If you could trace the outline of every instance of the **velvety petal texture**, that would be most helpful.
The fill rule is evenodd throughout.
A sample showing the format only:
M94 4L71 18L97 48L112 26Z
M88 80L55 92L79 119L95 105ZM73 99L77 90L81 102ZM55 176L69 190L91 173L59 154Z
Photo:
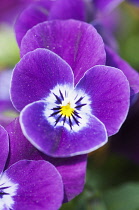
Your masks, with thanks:
M108 47L106 47L106 65L111 66L118 68L123 71L123 72L127 78L129 82L131 90L130 95L132 96L137 93L139 92L139 73L132 68L128 63L121 58L120 57L118 54Z
M10 145L10 154L7 163L6 168L7 168L16 162L20 160L26 159L31 160L44 160L48 161L54 165L57 169L61 175L63 181L64 187L64 198L63 202L68 202L80 193L81 193L84 187L85 182L85 178L87 161L87 155L76 156L68 158L53 158L49 156L46 155L35 148L25 137L22 132L19 122L18 118L17 118L9 125L8 125L6 129L9 135Z
M0 125L0 144L1 148L0 157L0 174L1 174L5 166L9 151L9 140L7 131Z
M22 40L21 47L21 57L28 52L36 49L37 48L45 48L50 50L54 52L63 58L71 67L74 73L75 85L84 74L86 70L97 64L105 64L105 54L104 45L102 39L93 26L84 22L73 20L56 20L54 21L49 21L41 23L31 29L26 34Z
M13 74L11 86L11 99L16 109L20 111L26 105L34 101L36 101L45 98L43 97L47 97L50 91L58 82L62 84L69 83L72 87L73 85L73 74L71 69L69 65L62 59L57 55L50 51L45 49L37 49L33 52L29 53L22 58L15 68ZM57 70L55 74L55 69Z
M94 115L103 122L106 127L108 134L108 135L112 135L116 133L119 129L124 121L127 115L129 108L129 99L130 93L129 88L129 84L126 77L125 76L120 70L112 67L104 66L95 66L86 72L86 73L77 86L77 88L82 89L83 89L91 96L92 102L91 107L92 105L92 111L93 115Z
M67 157L76 155L85 154L95 150L104 145L107 141L107 136L105 126L93 115L89 117L87 124L85 127L76 132L67 130L64 126L53 126L48 122L48 118L45 115L45 111L46 101L39 101L28 105L22 110L20 117L20 122L22 130L27 139L38 149L48 155L55 157Z
M48 162L44 161L30 161L24 160L16 163L6 170L3 174L1 178L2 179L10 179L10 181L15 187L14 195L12 196L13 200L12 209L17 210L28 210L32 209L37 210L37 209L42 210L55 210L59 209L62 203L63 197L63 185L62 180L60 175L54 166Z

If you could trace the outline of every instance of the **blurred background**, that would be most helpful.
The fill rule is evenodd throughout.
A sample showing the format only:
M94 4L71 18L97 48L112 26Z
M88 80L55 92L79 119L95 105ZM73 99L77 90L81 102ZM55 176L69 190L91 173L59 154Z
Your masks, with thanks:
M86 184L83 193L82 193L70 202L62 206L61 210L139 210L139 101L137 96L134 104L130 111L129 116L118 134L110 138L108 144L88 156L88 163L86 179ZM118 49L120 56L126 60L133 68L139 71L139 7L136 7L126 2L122 2L116 9L111 12L107 18L107 24L111 21L111 17L114 16L116 21L111 24L115 38L118 43ZM0 71L7 69L13 69L15 65L19 60L19 50L16 41L12 25L7 23L1 22L0 27Z

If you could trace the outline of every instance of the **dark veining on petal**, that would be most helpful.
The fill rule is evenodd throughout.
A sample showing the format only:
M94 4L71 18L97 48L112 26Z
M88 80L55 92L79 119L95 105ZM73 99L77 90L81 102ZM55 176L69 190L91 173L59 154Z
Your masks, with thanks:
M81 96L75 103L75 109L71 115L71 116L66 117L68 116L65 115L65 116L59 112L61 112L61 109L62 103L67 96L68 94L66 90L64 93L64 95L60 89L59 90L59 95L56 95L54 92L53 95L55 96L56 100L56 104L60 104L50 110L55 111L48 117L55 117L55 123L54 127L55 126L61 121L63 122L63 126L64 126L66 122L68 123L71 129L72 131L72 129L75 124L79 126L80 126L80 124L79 117L81 120L80 112L79 114L81 107L82 107L88 104L82 104L82 101L85 96ZM74 99L75 101L78 97L78 94L77 94ZM67 118L67 121L66 120Z
M85 97L81 97L74 103L76 104L80 102L81 102L81 100Z
M72 122L70 116L69 118L69 124L72 131Z
M56 119L55 126L57 125L57 124L60 120L62 116L62 114Z
M88 105L86 104L82 104L78 105L74 108L79 109L83 106Z
M54 92L53 94L57 100L57 103L60 104L62 103L61 98L60 100L60 96L59 98Z
M60 95L62 99L63 101L64 99L64 97L60 89L59 88Z

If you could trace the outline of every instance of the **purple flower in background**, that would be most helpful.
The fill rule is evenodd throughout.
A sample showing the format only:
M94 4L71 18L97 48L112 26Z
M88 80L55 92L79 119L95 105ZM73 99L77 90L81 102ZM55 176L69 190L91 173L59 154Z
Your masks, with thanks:
M46 161L40 160L42 161L33 161L23 160L16 163L3 172L8 154L9 150L8 141L8 135L5 129L0 126L0 139L1 143L0 164L0 171L1 175L0 180L0 209L3 210L7 209L22 210L27 209L25 210L35 209L44 210L42 209L57 210L61 206L63 198L63 183L61 177L59 173L53 165Z
M4 22L13 23L14 20L19 13L32 2L36 0L1 0L0 5L0 22Z
M66 157L90 152L98 148L107 142L107 131L110 136L111 135L117 132L125 119L129 108L129 85L127 80L123 73L119 69L103 66L96 66L88 70L80 80L74 87L74 78L72 70L66 62L57 55L50 51L45 49L37 49L25 55L17 65L14 70L11 89L11 96L15 107L19 110L21 110L20 121L23 132L27 139L38 149L48 155L56 157Z
M106 14L110 12L114 9L121 3L125 0L92 0L95 8L95 9L99 10L103 15L105 13ZM137 6L139 6L139 1L137 0L127 0L127 2L134 4Z
M40 0L40 1L32 3L28 8L24 10L17 20L15 26L16 36L18 44L20 45L23 37L29 29L38 24L47 20L62 19L60 20L72 19L84 21L88 21L92 19L93 11L92 2L91 2L87 0L60 0L55 1L45 0Z
M135 97L132 97L137 94L139 91L139 76L138 72L133 69L128 63L121 58L120 57L119 55L107 46L105 47L106 51L106 65L115 67L121 69L126 76L129 82L130 86L130 90L131 100Z
M8 125L6 129L8 133L10 141L10 145L8 161L7 160L6 168L10 166L16 162L23 159L34 160L44 160L48 161L54 165L61 175L63 181L64 189L64 198L63 202L65 202L69 201L79 194L80 193L81 193L84 187L86 170L87 159L87 155L77 156L72 157L68 158L53 158L46 155L38 150L26 139L21 130L19 122L19 120L17 117L12 123Z
M92 0L95 7L95 9L99 10L102 14L105 13L107 14L108 13L113 9L119 5L122 1L125 1L123 0Z

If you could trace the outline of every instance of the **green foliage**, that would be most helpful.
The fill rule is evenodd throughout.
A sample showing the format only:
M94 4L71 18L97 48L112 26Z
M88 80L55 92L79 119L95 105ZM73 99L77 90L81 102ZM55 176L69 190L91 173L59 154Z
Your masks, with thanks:
M11 28L7 26L0 25L0 70L4 69L13 68L13 67L19 60L19 50L16 42L14 33L13 32L12 28Z

